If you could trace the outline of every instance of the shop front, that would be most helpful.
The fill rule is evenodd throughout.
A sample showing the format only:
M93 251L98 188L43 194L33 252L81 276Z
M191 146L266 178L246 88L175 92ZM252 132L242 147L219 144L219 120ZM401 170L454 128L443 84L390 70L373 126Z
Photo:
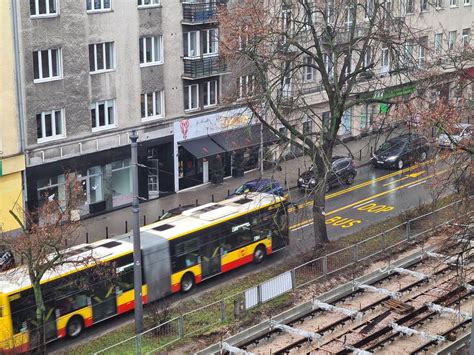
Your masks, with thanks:
M73 174L82 188L82 196L78 207L81 217L105 212L128 205L132 202L132 172L130 158L130 145L120 147L99 152L31 167L27 167L28 208L33 209L46 199L56 199L63 205L67 203L66 178L67 173ZM173 150L172 135L164 138L143 142L139 142L138 159L141 166L139 170L139 196L144 199L152 199L160 196L160 192L172 193L174 189L172 174L174 170L172 155Z
M175 123L175 145L177 162L176 191L210 182L217 183L221 182L224 178L232 176L236 177L241 176L247 171L258 168L260 147L263 141L264 146L277 141L277 137L267 129L261 130L261 125L253 121L249 111L241 109L223 112L191 119L185 119Z

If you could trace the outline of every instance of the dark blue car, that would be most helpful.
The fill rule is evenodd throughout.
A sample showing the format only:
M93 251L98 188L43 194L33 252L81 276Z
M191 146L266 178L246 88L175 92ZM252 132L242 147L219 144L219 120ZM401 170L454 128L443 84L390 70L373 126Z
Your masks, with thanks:
M258 179L252 180L247 182L236 188L234 192L227 197L231 197L251 192L260 192L274 194L280 196L284 196L284 190L280 183L274 180L268 179Z

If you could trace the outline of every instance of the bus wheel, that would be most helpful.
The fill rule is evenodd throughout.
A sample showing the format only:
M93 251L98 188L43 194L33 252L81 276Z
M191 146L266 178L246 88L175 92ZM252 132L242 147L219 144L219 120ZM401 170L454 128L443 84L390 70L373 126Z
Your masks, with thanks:
M262 262L264 259L266 255L266 251L264 246L262 245L260 245L255 249L253 259L254 263L258 264Z
M75 338L79 336L83 329L84 324L82 318L78 316L73 316L68 322L66 328L66 333L69 338Z
M188 292L193 288L194 284L194 276L192 273L188 272L183 277L181 281L181 290L186 293L187 292Z

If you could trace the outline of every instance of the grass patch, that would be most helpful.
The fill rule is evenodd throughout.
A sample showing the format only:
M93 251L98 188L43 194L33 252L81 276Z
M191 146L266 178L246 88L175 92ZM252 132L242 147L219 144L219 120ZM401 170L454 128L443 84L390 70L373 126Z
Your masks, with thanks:
M437 203L419 207L366 228L360 231L328 245L315 252L313 251L300 256L284 260L252 274L244 276L208 291L197 297L181 301L178 306L169 312L169 320L183 315L183 327L186 334L193 333L193 337L188 336L174 343L181 346L193 342L197 336L206 335L206 343L213 341L218 341L224 336L243 327L249 326L280 312L294 304L294 293L287 293L247 312L242 312L239 317L235 313L235 306L244 300L242 292L290 269L304 262L335 251L341 251L328 256L327 265L328 270L334 270L348 265L346 261L352 259L352 249L340 250L361 242L358 252L359 258L369 255L381 249L382 239L372 237L388 230L383 239L384 247L389 247L406 238L406 226L394 228L398 225L416 217L447 205L458 199L459 196L451 195L438 200ZM135 330L132 323L119 328L76 348L67 351L72 354L89 354L105 348L133 336ZM176 319L159 334L152 333L142 338L142 348L143 352L151 351L164 344L179 337L178 323ZM298 270L298 284L313 280L318 276L322 269L321 261L316 261ZM436 213L435 222L446 221L455 217L458 212L455 208L446 208ZM112 350L106 354L133 354L136 343L132 340ZM428 229L432 225L433 221L430 216L411 223L411 227ZM207 306L204 310L193 311L203 306Z

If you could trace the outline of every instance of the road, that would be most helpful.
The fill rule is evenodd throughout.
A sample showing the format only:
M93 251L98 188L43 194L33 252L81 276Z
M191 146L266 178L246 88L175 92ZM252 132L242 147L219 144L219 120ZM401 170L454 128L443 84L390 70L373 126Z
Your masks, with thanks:
M350 186L342 186L332 189L326 196L326 222L330 239L336 240L406 211L432 199L428 184L434 178L447 173L448 165L444 163L438 164L435 169L432 161L428 161L399 171L375 169L370 166L360 168L354 184ZM296 254L313 246L311 211L312 202L310 197L295 189L290 192L290 199L297 208L293 207L289 209L290 215L290 248L285 253ZM261 266L256 270L254 265L248 265L205 281L188 294L180 294L169 296L168 300L174 304L187 297L198 297L205 291L225 282L253 272L258 272L263 267L269 266L282 259L284 255L274 255L263 262ZM103 334L125 323L133 321L133 313L113 318L84 331L80 338L75 340L61 340L50 344L49 351L66 352L65 348L78 345Z

